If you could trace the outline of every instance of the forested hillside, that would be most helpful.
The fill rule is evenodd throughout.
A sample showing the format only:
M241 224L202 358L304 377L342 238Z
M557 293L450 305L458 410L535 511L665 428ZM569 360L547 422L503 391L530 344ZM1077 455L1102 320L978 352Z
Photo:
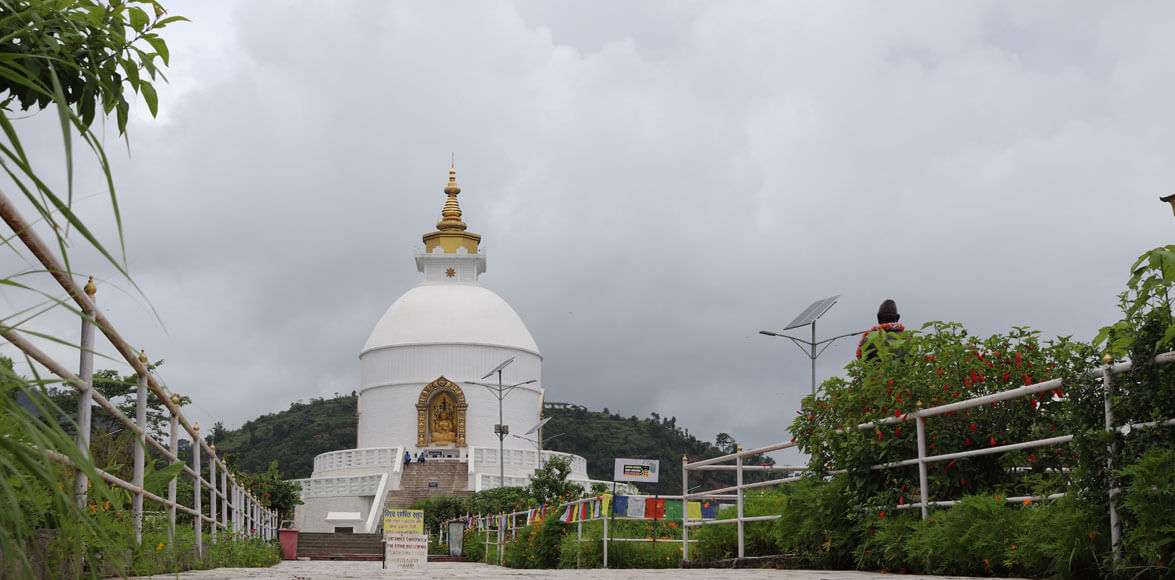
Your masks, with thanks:
M681 494L680 458L686 453L692 458L712 457L733 450L736 441L724 433L718 435L714 443L699 440L677 424L676 418L664 418L655 413L646 418L628 417L609 411L591 411L574 405L564 408L547 408L544 412L551 420L544 429L547 449L577 454L587 458L589 475L594 479L611 480L614 457L659 459L662 467L661 482L656 486L647 486L643 491L670 494ZM254 472L264 471L270 462L276 460L282 473L289 478L309 477L313 468L313 457L322 452L352 448L356 445L356 396L347 395L334 398L292 403L288 410L257 417L233 431L216 424L210 435L220 452L228 454L229 461L245 471ZM734 479L728 473L706 472L708 484Z

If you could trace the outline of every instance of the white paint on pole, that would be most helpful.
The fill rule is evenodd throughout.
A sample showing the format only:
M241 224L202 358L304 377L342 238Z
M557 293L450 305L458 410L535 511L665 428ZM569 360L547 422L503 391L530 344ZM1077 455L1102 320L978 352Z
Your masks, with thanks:
M142 430L135 439L133 462L133 484L140 489L134 494L132 508L134 534L136 545L140 545L142 540L143 512L143 504L144 496L142 488L144 483L145 465L145 437L147 437L147 383L145 377L139 375L137 383L136 416L136 425ZM141 353L140 358L145 359L145 355Z
M94 326L91 318L94 311L83 309L80 342L80 356L78 377L81 381L78 411L78 432L77 443L82 457L90 457L89 449L91 436L92 410L92 386L94 343ZM84 508L88 499L89 480L83 470L78 470L75 483L75 490L79 505ZM96 303L96 291L91 277L85 288L92 304Z

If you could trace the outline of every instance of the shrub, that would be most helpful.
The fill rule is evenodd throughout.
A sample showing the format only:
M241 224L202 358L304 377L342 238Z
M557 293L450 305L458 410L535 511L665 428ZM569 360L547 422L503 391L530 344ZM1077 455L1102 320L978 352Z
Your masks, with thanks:
M858 525L860 542L854 549L853 556L857 568L867 570L878 570L904 573L918 571L916 567L910 565L905 546L915 531L921 524L918 512L908 510L898 511L882 511L862 518Z
M1014 539L1018 536L1021 513L1018 507L1008 505L1000 498L989 496L969 496L961 500L950 509L935 513L927 520L918 522L906 545L908 560L926 572L938 574L944 573L974 575L979 574L987 575L1008 571Z
M1104 535L1100 533L1106 524L1100 513L1071 495L1057 500L1021 507L1020 525L1010 550L1010 558L1016 568L1023 574L1064 578L1088 578L1098 576L1098 549L1108 549L1108 543L1103 541Z
M691 560L710 562L737 557L737 529L735 524L714 524L695 528L696 532L691 531L691 537L700 540L691 546ZM779 554L774 535L775 523L768 522L749 522L744 525L744 551L746 556L762 556ZM772 490L751 492L744 494L744 516L772 515L780 513L786 491L782 488ZM717 519L735 518L737 514L737 507L731 506L718 510Z
M1125 481L1122 503L1123 512L1129 519L1124 531L1124 545L1132 558L1129 563L1155 574L1170 574L1175 567L1175 447L1152 448L1137 462L1121 471Z
M465 529L462 545L462 556L464 560L469 561L479 562L484 560L486 547L484 543L484 532L473 528Z
M777 553L793 555L800 566L822 568L846 568L852 566L852 549L859 539L854 520L851 514L851 499L846 492L845 478L838 478L827 481L816 478L806 478L784 487L779 512L782 517L775 522L774 537Z

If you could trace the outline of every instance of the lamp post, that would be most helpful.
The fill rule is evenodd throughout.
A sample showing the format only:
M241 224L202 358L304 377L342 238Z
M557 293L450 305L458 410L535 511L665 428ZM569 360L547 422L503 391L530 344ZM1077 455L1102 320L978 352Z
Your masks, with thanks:
M840 294L819 300L811 304L779 332L763 330L758 332L764 335L789 339L810 358L811 366L811 387L813 398L816 393L816 359L836 340L864 333L866 331L860 331L841 335L818 341L816 335L816 322L821 317L839 300ZM811 339L807 340L785 334L783 332L794 329L810 325Z
M535 444L538 457L539 464L538 468L541 469L545 464L542 454L543 446L544 441L548 442L566 434L567 433L560 433L547 437L542 437L537 434L535 439L521 435L511 434L512 437L518 438Z
M484 380L497 373L498 385L472 381L466 381L464 383L485 387L497 398L499 410L499 423L495 425L495 433L499 439L499 487L505 487L504 476L504 438L509 432L508 426L504 424L503 411L503 400L513 389L537 382L536 378L511 385L504 385L502 371L513 362L516 357L511 357L500 364L480 379Z

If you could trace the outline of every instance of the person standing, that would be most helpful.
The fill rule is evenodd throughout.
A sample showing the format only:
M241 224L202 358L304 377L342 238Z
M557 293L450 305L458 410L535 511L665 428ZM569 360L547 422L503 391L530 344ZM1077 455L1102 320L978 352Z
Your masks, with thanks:
M872 333L880 333L878 340L888 343L892 336L904 332L906 327L900 322L900 315L897 308L896 303L893 299L886 299L881 304L877 313L877 324L871 327L861 336L856 353L857 359L872 360L877 358L877 351L876 344L868 339Z

